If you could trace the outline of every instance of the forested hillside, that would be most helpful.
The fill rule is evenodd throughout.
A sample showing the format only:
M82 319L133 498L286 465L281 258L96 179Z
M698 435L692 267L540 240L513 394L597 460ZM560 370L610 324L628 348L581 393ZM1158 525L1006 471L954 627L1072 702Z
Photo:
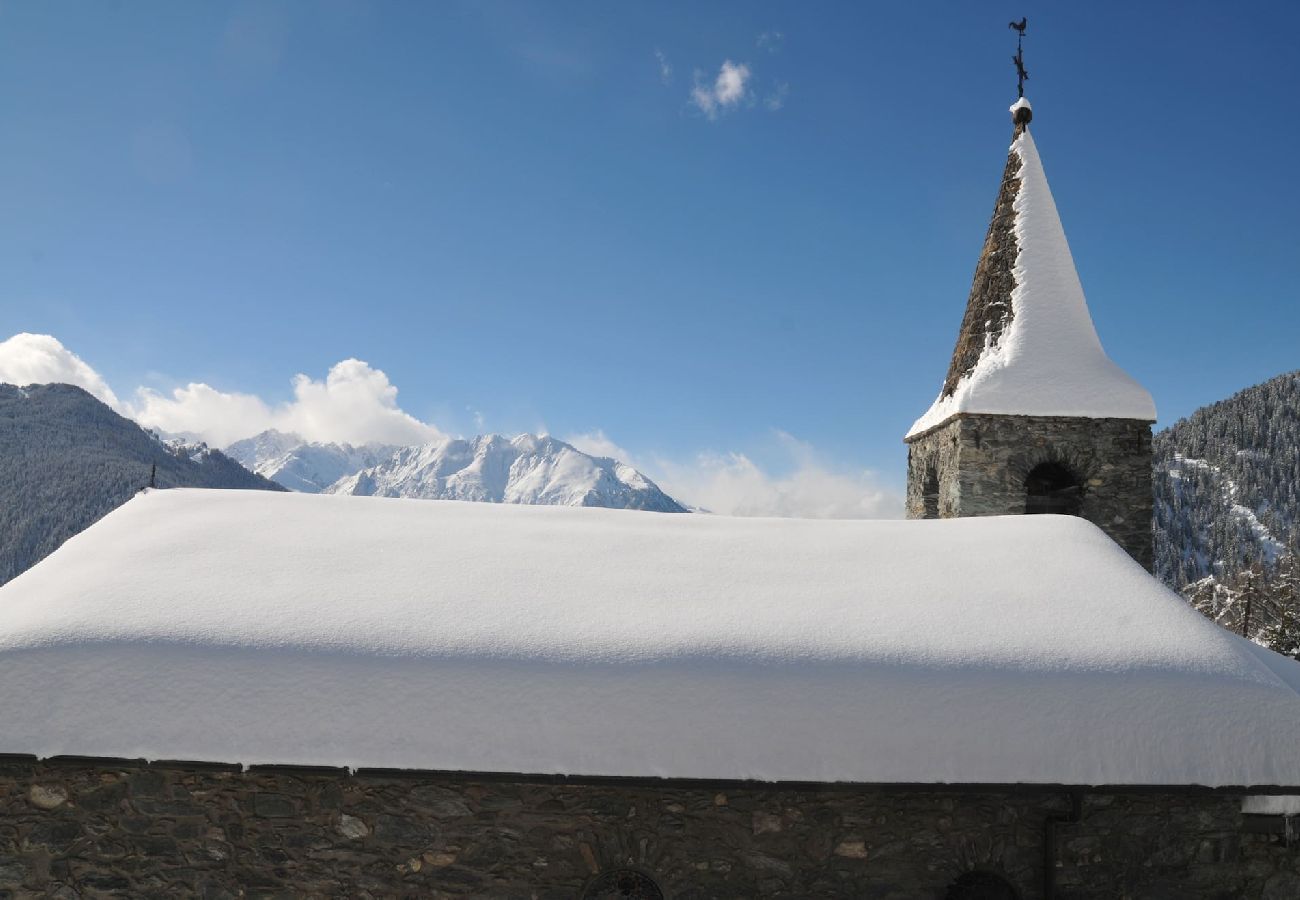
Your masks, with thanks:
M127 500L148 483L152 466L157 466L157 487L196 487L283 490L279 485L253 474L223 454L202 445L166 444L76 386L58 384L19 387L0 383L0 585L42 559L66 540Z
M1155 505L1156 575L1186 595L1201 610L1226 626L1258 636L1296 612L1294 590L1300 531L1300 373L1292 371L1203 408L1155 436Z

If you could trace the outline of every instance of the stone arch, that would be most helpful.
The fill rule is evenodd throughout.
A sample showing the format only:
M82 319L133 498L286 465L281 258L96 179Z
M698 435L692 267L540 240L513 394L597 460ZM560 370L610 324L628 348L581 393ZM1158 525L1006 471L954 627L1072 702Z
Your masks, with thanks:
M582 895L582 900L665 900L665 893L656 881L647 873L639 869L628 867L620 867L606 870L595 877L587 886Z
M1019 896L1012 884L1000 875L984 870L965 872L950 884L945 894L945 900L1019 900Z
M1024 479L1025 514L1050 513L1081 516L1083 512L1084 478L1074 467L1057 460L1049 460L1040 463L1029 470Z

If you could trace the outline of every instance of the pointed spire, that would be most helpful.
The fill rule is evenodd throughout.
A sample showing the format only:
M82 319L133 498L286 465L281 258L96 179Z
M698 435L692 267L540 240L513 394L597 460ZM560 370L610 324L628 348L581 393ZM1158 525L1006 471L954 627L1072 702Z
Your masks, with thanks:
M910 440L962 413L1156 420L1152 396L1107 357L1096 334L1060 219L1028 126L1033 114L1029 102L1022 97L1011 108L1014 134L993 215L977 267L952 360L938 399L907 433Z

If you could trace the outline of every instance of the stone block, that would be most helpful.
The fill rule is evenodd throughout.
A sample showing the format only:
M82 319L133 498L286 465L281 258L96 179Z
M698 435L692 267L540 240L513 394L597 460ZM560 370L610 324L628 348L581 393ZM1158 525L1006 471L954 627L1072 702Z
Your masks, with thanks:
M301 811L299 805L293 798L280 794L258 792L253 798L253 808L256 816L271 818L283 818L295 816Z

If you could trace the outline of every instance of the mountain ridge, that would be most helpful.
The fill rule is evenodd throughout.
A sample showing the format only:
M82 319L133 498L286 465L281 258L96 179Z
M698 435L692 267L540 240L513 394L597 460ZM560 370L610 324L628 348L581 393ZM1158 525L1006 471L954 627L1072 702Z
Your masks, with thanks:
M304 441L297 435L268 431L228 446L231 456L252 470L294 490L351 495L460 500L484 502L606 507L677 513L690 511L636 469L612 458L589 455L550 435L521 434L513 438L489 434L403 447L378 444L359 446Z
M308 493L321 493L345 476L381 463L400 448L396 445L369 443L360 445L332 442L309 442L295 434L271 429L226 446L225 452L248 469L291 490Z

